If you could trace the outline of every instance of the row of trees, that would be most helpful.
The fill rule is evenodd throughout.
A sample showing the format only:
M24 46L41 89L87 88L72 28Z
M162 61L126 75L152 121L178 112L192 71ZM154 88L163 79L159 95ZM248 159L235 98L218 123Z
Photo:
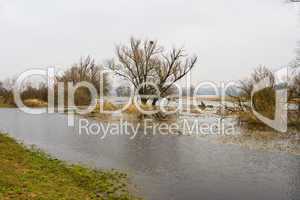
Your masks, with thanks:
M55 77L57 81L65 83L66 89L68 81L75 84L85 80L93 85L100 94L100 77L101 70L106 68L111 70L121 78L125 79L133 85L135 90L141 97L142 104L151 99L154 106L158 100L170 94L174 89L173 85L178 81L188 74L195 65L197 60L197 56L188 56L183 48L178 49L174 48L169 51L165 51L163 47L159 45L157 41L141 40L131 38L129 45L120 45L116 47L116 58L102 65L96 64L95 60L89 56L81 59L67 70L60 76ZM47 88L44 83L36 87L29 85L23 89L21 96L23 100L33 98L47 101ZM91 101L91 97L87 88L79 88L75 94L75 101L76 105L86 105ZM13 103L12 92L12 87L3 87L1 83L0 88L0 95L5 103ZM103 92L105 95L110 90L111 85L106 74L103 78L104 87ZM127 96L129 91L129 86L124 86L117 89L117 94ZM57 103L57 83L55 87L56 101ZM65 99L69 92L65 89L64 91Z
M90 56L82 58L78 62L74 64L61 75L56 77L57 81L65 83L67 89L67 82L72 82L74 85L82 81L86 81L94 85L98 93L100 92L100 76L101 70L107 68L111 70L120 77L130 82L133 86L136 92L141 95L141 102L145 104L148 100L152 100L153 106L161 98L163 98L175 92L174 84L185 76L194 68L197 61L197 56L188 56L182 48L177 49L175 48L167 51L155 41L144 41L131 38L129 45L120 45L116 47L116 58L111 60L105 64L101 65L96 64L95 60ZM259 67L253 72L249 78L240 82L237 95L232 95L240 111L249 110L249 103L254 85L267 76L271 84L269 87L255 94L254 103L256 110L260 111L270 118L274 113L275 103L274 92L276 89L274 73L266 67ZM298 70L300 65L300 51L292 66L295 71L291 80L289 90L289 99L298 99L295 103L299 103L300 91L300 74ZM40 84L37 88L27 84L20 96L24 99L39 99L47 102L47 95L48 87L44 84ZM5 83L0 83L0 100L5 103L13 104L12 86L14 81L10 80ZM87 105L91 100L89 92L87 88L79 88L75 94L75 101L76 105ZM117 96L130 96L130 86L124 84L116 89ZM103 92L105 95L110 91L111 85L108 77L106 74L103 78L104 85ZM187 90L191 90L192 95L195 88L188 88L184 90L183 95L187 95ZM66 99L69 91L64 89ZM57 96L57 84L55 88Z
M271 84L267 87L255 93L253 97L253 105L255 110L266 117L274 119L275 115L276 103L275 91L283 87L287 87L288 91L288 103L294 105L293 109L288 111L288 120L289 124L295 124L299 129L300 109L300 73L298 67L294 68L294 72L288 77L289 81L288 85L275 83L275 74L271 70L266 67L261 66L255 69L251 75L246 79L240 81L239 85L236 89L238 90L237 95L231 95L232 98L236 106L237 111L240 113L240 117L250 125L252 121L256 126L257 123L261 124L255 117L252 113L252 109L250 105L251 98L251 94L255 85L257 85L262 79L267 80ZM297 106L298 108L294 107Z
M65 102L67 102L67 94L68 96L67 83L70 82L74 84L82 81L86 81L92 84L96 89L98 93L100 90L100 73L103 68L99 65L95 65L95 60L89 56L81 59L76 63L68 69L61 75L56 77L57 82L63 82L65 87L64 93L65 95ZM23 100L32 99L37 99L46 102L48 101L48 88L46 83L41 83L37 85L27 80L24 87L22 88L21 97ZM14 105L14 101L12 89L16 79L7 79L4 83L0 81L0 103ZM75 94L75 101L76 105L87 105L91 101L91 97L87 88L78 88ZM104 76L104 93L107 93L109 89L109 85L108 80L106 76ZM57 104L57 90L58 88L56 83L55 88L55 101Z
M251 109L250 105L251 95L255 85L265 78L269 81L270 85L266 88L256 93L255 94L253 100L254 100L253 104L256 110L262 113L272 119L274 113L275 107L275 89L276 91L275 78L273 72L266 67L261 66L256 68L252 74L247 78L243 80L239 81L239 85L235 88L231 88L234 90L238 90L237 95L230 95L236 104L240 112L245 111L250 111ZM231 94L234 92L229 92Z
M104 67L100 65L96 64L95 60L92 57L88 56L80 59L78 63L76 63L70 68L65 71L62 76L57 76L56 79L59 82L63 82L64 84L64 90L65 104L68 102L67 99L68 96L67 83L73 83L73 85L75 85L80 82L85 81L91 83L95 88L99 95L100 91L100 84L101 76L100 74ZM92 101L90 93L88 89L84 87L81 87L76 90L75 97L75 104L78 105L87 105ZM108 93L108 92L110 88L110 84L108 79L107 75L103 76L103 92L104 94ZM55 87L55 101L57 104L57 84Z
M15 78L8 78L3 81L0 81L0 104L2 104L15 105L13 93L13 87L15 83Z

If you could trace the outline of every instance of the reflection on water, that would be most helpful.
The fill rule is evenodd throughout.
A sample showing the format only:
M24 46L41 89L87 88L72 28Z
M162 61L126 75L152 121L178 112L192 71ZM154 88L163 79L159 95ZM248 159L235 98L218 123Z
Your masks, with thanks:
M34 116L25 114L14 109L0 109L0 129L8 132L14 137L23 141L27 144L33 144L59 158L75 162L80 162L102 168L113 168L127 171L133 178L133 182L137 184L142 195L152 200L168 200L174 199L178 200L221 199L274 199L297 199L300 195L300 157L281 153L271 153L245 149L232 145L213 144L200 137L186 136L140 134L132 141L126 136L110 136L101 141L98 136L78 135L78 128L67 128L67 116L59 114Z

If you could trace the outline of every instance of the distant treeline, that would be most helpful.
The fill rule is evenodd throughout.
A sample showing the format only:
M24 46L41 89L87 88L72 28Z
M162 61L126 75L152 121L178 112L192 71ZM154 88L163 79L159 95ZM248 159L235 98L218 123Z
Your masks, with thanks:
M269 110L267 111L273 114L275 102L275 92L276 88L274 75L272 71L265 67L258 67L250 76L249 78L239 81L239 86L229 88L226 94L236 100L236 106L242 110L247 110L249 106L246 102L250 101L251 95L254 85L267 76L269 80L270 78L271 86L257 93L254 97L254 104L258 110ZM87 81L94 85L98 92L100 92L99 81L100 83L100 77L99 73L104 67L96 65L94 60L90 56L85 58L81 58L79 62L75 64L68 69L64 71L63 75L55 77L57 80L66 84L69 82L75 84L81 81ZM44 83L40 83L37 87L27 83L22 90L21 97L23 100L30 99L38 99L45 102L48 102L48 86ZM300 72L296 70L299 68L294 68L295 71L292 76L288 88L288 100L296 104L300 104ZM15 81L12 79L0 83L0 103L14 105L14 100L12 90ZM75 101L76 105L86 105L91 101L89 91L85 88L79 88L75 94ZM116 95L119 96L130 96L130 89L129 85L125 85L123 84L115 89ZM199 90L198 95L216 95L215 91L211 88L204 88ZM111 88L108 76L104 76L104 94L107 94ZM189 88L183 88L183 97L188 94L187 89L191 95L194 93L194 87ZM57 84L55 87L55 98L57 101ZM65 97L67 97L67 90L65 90ZM170 90L171 92L176 93L175 88L174 91Z
M84 57L64 71L61 75L56 75L55 94L55 102L57 105L58 87L57 82L63 82L65 87L64 92L65 102L66 104L68 94L67 83L71 83L75 84L84 81L91 83L96 89L99 95L101 89L100 86L100 74L103 69L111 69L120 79L122 84L115 91L116 96L129 96L131 91L129 85L134 86L134 91L147 97L141 97L142 104L151 100L153 106L161 98L166 97L171 94L177 94L175 82L185 77L195 65L197 60L197 56L188 56L184 49L173 49L166 51L155 41L144 41L131 38L129 45L116 46L116 58L102 65L98 65L91 56ZM254 95L254 105L257 110L263 112L266 116L270 117L274 114L275 100L275 90L279 87L275 83L275 76L273 72L266 67L257 67L247 79L239 81L237 86L230 88L225 95L232 97L236 106L235 110L244 111L250 110L249 106L249 102L251 98L251 92L256 84L261 80L267 77L271 83L270 87L264 89ZM289 76L288 91L288 100L298 105L300 114L300 75L299 68L300 56L298 56L292 64L293 73ZM22 89L21 96L22 100L33 99L37 99L46 102L48 101L48 89L46 83L40 83L39 85L27 83ZM4 104L15 105L12 90L14 85L15 79L8 79L0 84L0 103ZM75 105L88 105L91 101L91 95L87 88L82 87L77 89L75 95ZM108 76L103 76L104 87L102 93L107 94L112 91L112 86ZM207 95L215 94L210 88L203 88L196 94ZM183 88L183 96L194 93L194 87ZM146 82L154 83L159 90L160 96L155 97L156 92L152 86L142 84ZM153 99L148 98L152 95Z
M71 81L74 85L77 83L82 81L86 81L92 84L96 89L99 94L100 88L100 72L104 67L95 64L95 60L89 56L84 58L81 58L79 62L73 65L68 69L64 71L63 75L56 76L55 93L55 103L57 104L58 88L57 81L61 82L65 83L64 88L65 104L67 101L67 97L68 93L67 89L67 83ZM46 83L41 83L37 86L29 82L28 81L22 89L21 96L23 101L30 99L37 99L44 102L48 102L48 88ZM15 105L13 94L13 87L16 79L8 79L3 82L0 82L0 103L2 104ZM75 95L75 105L86 105L90 103L91 97L88 89L83 87L77 89ZM106 76L103 77L104 89L104 94L108 92L110 85Z

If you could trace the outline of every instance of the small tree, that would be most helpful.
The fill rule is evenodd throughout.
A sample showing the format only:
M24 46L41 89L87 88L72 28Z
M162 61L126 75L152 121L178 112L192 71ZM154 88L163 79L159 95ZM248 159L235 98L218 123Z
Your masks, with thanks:
M142 96L141 99L142 103L146 103L149 99L149 95L158 95L152 100L154 105L158 99L166 96L171 87L178 81L188 74L195 65L197 60L196 56L189 57L182 48L178 49L174 48L169 52L165 51L162 46L158 45L158 41L147 41L149 40L142 41L137 39L131 38L129 45L121 45L116 47L116 55L117 59L110 61L108 67L117 75L128 80L132 83L138 94ZM159 91L156 91L154 87L148 83L154 84ZM156 93L159 92L159 95Z
M195 90L195 87L193 86L189 86L191 87L184 87L182 90L182 96L187 97L189 95L193 95Z
M239 110L250 111L250 108L251 94L253 90L255 84L259 83L262 79L268 78L270 83L270 86L262 90L255 93L253 99L253 105L256 110L259 111L266 116L271 118L274 116L275 106L275 92L276 88L275 81L275 77L272 71L265 67L261 66L257 68L256 68L249 78L246 79L241 81L238 87L238 96L230 96L237 101L237 105L241 108Z
M65 71L63 75L57 78L58 81L62 81L66 84L67 82L71 82L75 85L77 83L82 81L86 81L92 84L96 89L99 94L100 90L100 82L101 78L100 74L102 69L102 67L96 64L94 59L92 57L88 56L86 57L81 58L79 62L74 64L72 67ZM78 88L78 89L75 94L75 104L78 105L88 105L91 100L89 92L90 91L86 88ZM110 86L107 75L103 77L104 94L108 93ZM67 96L67 90L65 90L65 99Z
M14 99L14 98L12 90L15 83L16 78L9 79L11 78L9 78L5 79L2 83L2 99L3 103L13 105L15 104Z
M3 86L3 84L0 80L0 96L3 96L5 89Z
M131 92L131 91L129 86L120 86L116 88L116 92L117 96L122 97L129 97Z
M294 102L298 107L298 118L300 115L300 72L298 72L293 78L291 85L289 89L289 99L291 100L295 100Z

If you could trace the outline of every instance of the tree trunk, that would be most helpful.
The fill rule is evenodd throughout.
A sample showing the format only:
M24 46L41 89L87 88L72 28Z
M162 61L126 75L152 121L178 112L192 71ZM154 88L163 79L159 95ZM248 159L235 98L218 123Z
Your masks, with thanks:
M158 98L154 98L152 102L152 106L155 106L157 102L159 99Z
M142 104L146 104L148 100L147 98L141 98L141 100Z

